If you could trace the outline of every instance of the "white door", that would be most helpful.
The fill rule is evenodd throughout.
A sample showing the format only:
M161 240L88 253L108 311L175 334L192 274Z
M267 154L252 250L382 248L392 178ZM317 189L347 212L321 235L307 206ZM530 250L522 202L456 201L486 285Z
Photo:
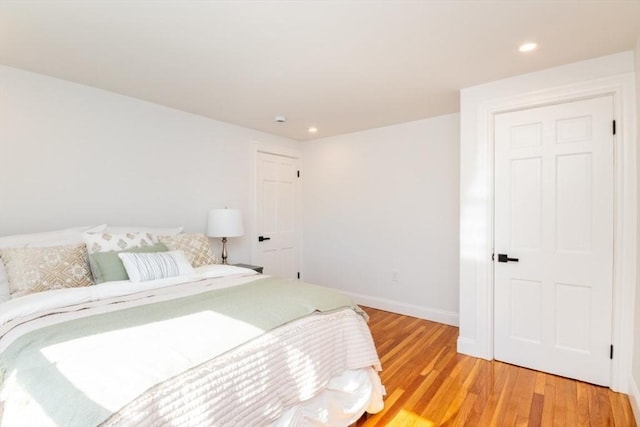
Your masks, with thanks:
M494 351L496 359L509 363L601 385L609 385L612 305L613 247L613 97L606 96L591 99L501 114L495 117L495 170ZM519 261L504 262L505 256Z
M298 173L298 160L293 158L259 152L258 156L257 175L257 228L258 234L255 238L257 243L257 264L264 267L264 273L286 278L297 278L299 270L299 229L296 198Z

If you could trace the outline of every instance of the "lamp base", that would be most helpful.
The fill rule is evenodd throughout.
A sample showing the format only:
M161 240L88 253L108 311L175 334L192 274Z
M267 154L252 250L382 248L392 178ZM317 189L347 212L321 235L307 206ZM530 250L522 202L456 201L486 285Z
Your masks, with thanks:
M222 263L223 265L227 265L228 264L227 260L228 256L226 245L227 241L227 239L228 238L224 237L222 239L222 245L223 243L221 258L222 256Z

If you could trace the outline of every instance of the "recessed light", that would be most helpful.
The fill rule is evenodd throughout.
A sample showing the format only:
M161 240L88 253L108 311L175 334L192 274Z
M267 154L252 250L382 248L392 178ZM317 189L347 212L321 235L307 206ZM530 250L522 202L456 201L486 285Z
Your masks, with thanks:
M279 123L283 123L287 121L286 117L283 115L277 115L274 117L274 121Z
M315 133L319 130L315 127L312 126L308 128L308 132L311 133Z
M534 50L538 47L537 43L533 42L527 42L529 43L525 43L519 46L518 50L521 52L529 52Z

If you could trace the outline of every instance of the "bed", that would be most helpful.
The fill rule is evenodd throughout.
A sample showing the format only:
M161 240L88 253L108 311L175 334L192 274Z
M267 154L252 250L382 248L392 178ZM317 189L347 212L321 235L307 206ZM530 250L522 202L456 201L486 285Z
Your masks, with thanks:
M0 426L29 425L100 426L127 425L231 426L350 425L365 412L381 411L383 390L378 374L380 364L364 313L345 296L326 288L258 274L252 270L224 265L205 265L194 268L191 274L133 283L129 280L112 281L98 285L57 289L29 294L0 303Z

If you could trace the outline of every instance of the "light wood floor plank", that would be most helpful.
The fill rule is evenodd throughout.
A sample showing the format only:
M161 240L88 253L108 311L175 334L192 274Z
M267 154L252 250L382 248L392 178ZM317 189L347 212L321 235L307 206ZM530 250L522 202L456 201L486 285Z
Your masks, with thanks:
M371 318L369 323L383 366L381 377L387 391L384 410L380 414L365 416L355 424L362 427L385 426L448 426L518 426L539 427L608 426L631 427L636 426L627 396L596 386L495 361L488 361L457 354L456 347L458 328L364 307Z

